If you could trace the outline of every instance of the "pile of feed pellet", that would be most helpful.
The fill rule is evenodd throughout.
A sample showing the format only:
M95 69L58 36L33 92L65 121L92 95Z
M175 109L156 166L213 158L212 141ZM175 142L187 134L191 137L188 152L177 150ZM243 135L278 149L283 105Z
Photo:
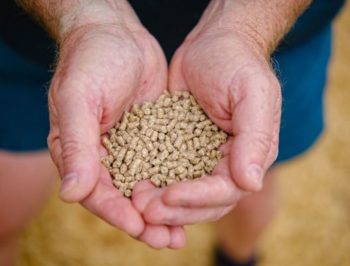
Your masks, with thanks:
M149 178L154 185L161 187L180 181L198 178L206 174L210 174L222 156L217 147L226 142L227 134L210 121L192 95L185 91L178 91L173 93L164 92L155 103L146 102L141 105L133 105L131 112L125 112L120 123L118 122L101 141L108 151L108 155L102 158L102 162L108 169L112 177L114 185L127 197L131 196L133 188L137 182Z

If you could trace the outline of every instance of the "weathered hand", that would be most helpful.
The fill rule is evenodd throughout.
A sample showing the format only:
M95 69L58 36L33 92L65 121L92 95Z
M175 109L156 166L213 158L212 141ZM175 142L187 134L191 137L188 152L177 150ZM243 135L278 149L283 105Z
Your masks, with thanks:
M196 98L212 120L228 133L233 135L232 143L228 149L230 173L236 184L244 190L255 191L261 189L263 175L276 158L277 154L279 125L281 106L280 86L264 54L260 53L259 49L252 44L241 34L223 30L206 31L191 39L191 36L178 51L172 63L170 74L170 88L175 89L188 89Z
M277 154L281 106L280 86L269 64L269 58L251 38L236 30L209 25L201 22L192 32L175 54L170 67L169 86L170 90L189 90L213 121L232 136L222 148L225 156L211 175L197 180L176 184L162 191L161 197L155 198L146 207L140 203L150 196L145 193L134 198L135 204L144 214L145 219L152 223L179 225L215 220L230 211L245 193L260 191L264 175L276 158Z
M127 27L122 25L103 24L83 26L69 33L61 44L58 65L49 92L49 102L51 129L48 139L49 148L53 159L58 167L63 180L60 193L61 198L68 202L79 202L89 210L109 223L123 230L132 236L141 240L156 248L161 248L165 247L176 248L184 244L184 232L182 227L155 226L145 223L141 215L134 207L129 199L124 198L121 194L112 184L109 173L99 161L104 151L100 142L101 137L133 103L156 99L166 87L167 81L167 67L165 59L160 47L153 37L140 26ZM149 188L147 186L138 188L139 192Z

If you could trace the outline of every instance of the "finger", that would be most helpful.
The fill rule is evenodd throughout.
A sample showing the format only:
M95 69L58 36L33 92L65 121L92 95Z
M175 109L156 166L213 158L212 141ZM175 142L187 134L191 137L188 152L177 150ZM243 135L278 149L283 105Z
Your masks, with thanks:
M226 176L207 176L196 180L178 183L173 185L166 189L162 198L165 204L171 206L179 206L191 208L218 207L226 206L234 204L241 198L242 194L240 190L235 186L231 178Z
M52 157L56 157L56 161L60 160L62 165L60 168L60 173L63 178L60 193L61 198L68 202L75 202L80 201L90 194L97 182L100 167L99 152L100 143L99 136L100 136L97 105L88 101L83 93L77 89L73 88L73 84L62 84L59 90L51 91L52 98L56 107L57 115L57 126L59 133L50 142L60 144L60 154Z
M269 75L258 73L254 73L254 77L250 75L238 81L233 82L232 86L231 95L233 104L232 117L232 122L234 139L231 150L230 155L231 174L236 182L242 189L253 192L258 191L262 188L262 179L268 168L273 162L276 157L277 153L278 132L280 117L281 100L279 83L272 73Z
M50 128L50 132L47 139L48 146L50 155L59 173L63 173L63 162L61 154L62 154L61 144L59 138L57 137L58 135L58 131L57 126L53 126L51 122Z
M137 182L133 189L133 194L138 194L142 192L147 191L151 189L154 189L155 187L150 180L144 180L140 182Z
M269 169L273 164L277 158L278 156L279 140L280 122L280 118L281 114L280 110L278 110L275 112L279 114L280 115L276 115L274 124L273 137L271 147L269 153L265 162L265 169Z
M171 227L170 228L170 232L171 238L170 243L168 247L172 249L178 249L184 247L186 243L186 237L184 228L179 226L173 226Z
M138 239L153 248L158 249L168 248L175 249L179 249L185 245L185 233L183 228L179 226L173 226L155 225L147 224L144 231Z
M145 226L144 222L140 214L134 207L129 199L124 197L121 192L116 189L111 184L110 178L108 172L104 169L102 169L102 177L97 184L95 189L88 197L81 202L83 206L84 206L92 212L110 224L124 231L130 235L134 237L139 237L144 230Z
M216 221L230 211L234 206L229 206L213 208L197 208L177 207L169 206L165 205L163 201L159 198L155 198L148 204L143 214L144 219L147 223L177 226L180 226L207 222Z
M140 236L139 239L140 240L144 242L153 248L158 249L160 249L165 248L169 246L171 242L171 235L170 231L168 227L163 225L151 225L147 224L144 231Z
M227 146L231 146L231 141L229 141L220 148L224 151L225 157L221 159L213 171L212 175L189 181L176 183L165 189L163 197L162 197L165 204L171 206L178 206L194 208L228 206L234 204L239 201L244 194L244 192L237 187L230 175L228 155L225 152Z
M142 180L144 181L137 182L133 189L133 194L138 194L142 192L150 190L155 188L155 187L151 181L149 180Z
M168 247L173 249L182 248L185 244L185 236L184 229L180 227L170 227L159 225L152 225L148 224L139 239L154 248L158 249ZM139 211L143 211L149 202L151 200L157 196L159 197L161 193L160 189L156 189L152 183L148 181L144 181L138 183L135 187L133 193L133 203L137 206ZM156 194L154 190L158 190ZM139 195L142 193L141 197Z
M150 203L150 201L156 197L160 197L161 196L163 192L162 193L161 189L157 188L149 181L143 181L136 184L133 190L132 197L132 202L136 209L141 213L145 210L146 206Z

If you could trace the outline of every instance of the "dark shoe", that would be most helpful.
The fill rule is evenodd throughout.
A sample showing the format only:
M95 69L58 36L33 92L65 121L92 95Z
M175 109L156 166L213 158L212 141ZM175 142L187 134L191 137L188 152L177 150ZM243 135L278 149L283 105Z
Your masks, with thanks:
M217 266L255 266L257 265L257 261L255 257L250 258L248 261L244 262L239 262L235 261L224 253L221 248L217 248L215 252L214 259L215 260L214 265Z

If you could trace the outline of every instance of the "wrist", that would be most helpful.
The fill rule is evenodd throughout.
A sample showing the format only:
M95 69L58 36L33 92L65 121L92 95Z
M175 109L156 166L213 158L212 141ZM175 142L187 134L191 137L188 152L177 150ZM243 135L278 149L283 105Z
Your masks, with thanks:
M87 1L79 0L17 0L18 4L20 5L38 21L59 44L61 43L66 36L80 28L87 26L111 24L111 25L124 26L126 25L130 28L141 28L139 20L126 0L91 0Z
M266 57L269 57L277 46L279 42L289 30L299 16L307 7L312 0L289 0L281 4L279 0L254 0L250 1L240 0L235 1L229 0L212 0L202 18L202 25L207 24L204 28L212 28L215 30L221 30L227 32L228 34L233 33L242 37L245 42L261 53Z
M58 29L56 39L59 44L68 36L81 29L86 29L98 27L104 25L110 25L114 27L125 27L131 29L141 28L141 25L137 17L128 3L124 0L114 1L116 0L96 0L94 1L80 2L79 4L62 13L62 16L59 17Z

